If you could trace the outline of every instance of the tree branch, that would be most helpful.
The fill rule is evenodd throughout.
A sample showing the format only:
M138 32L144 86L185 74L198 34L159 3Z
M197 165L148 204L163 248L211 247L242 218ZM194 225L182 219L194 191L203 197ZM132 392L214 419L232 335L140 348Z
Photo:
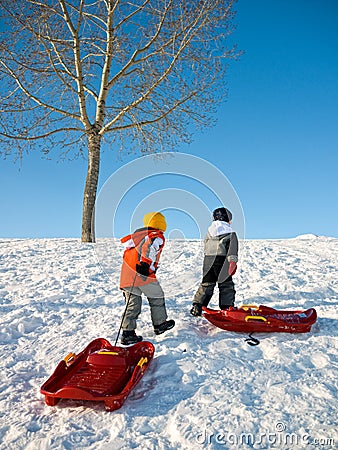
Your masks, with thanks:
M108 82L112 61L112 50L114 37L113 36L113 13L116 6L115 1L109 0L108 3L107 17L106 34L106 46L104 66L102 71L100 91L98 97L95 122L101 129L105 114L105 106L106 100L109 90Z
M59 0L64 16L65 21L73 37L73 49L74 57L76 72L76 79L78 90L78 95L81 119L86 129L91 129L91 124L88 117L85 98L84 89L83 77L82 66L80 54L80 42L78 34L72 22L70 17L64 0Z
M52 130L46 133L40 135L32 136L24 136L10 135L6 133L4 133L0 131L0 136L4 136L4 137L16 140L31 141L37 140L39 139L43 139L57 133L69 131L75 131L80 132L84 135L84 130L80 128L72 127L62 127L64 128L59 128L55 130Z
M169 0L168 6L166 6L159 24L155 33L148 43L141 48L140 49L136 49L130 59L127 63L110 81L107 88L111 88L114 83L121 77L126 74L126 72L132 65L137 64L144 61L149 57L151 57L151 55L140 60L136 60L136 57L140 54L148 50L158 37L160 33L166 17L172 3L172 0ZM143 5L143 6L149 2L146 0ZM158 52L162 51L159 48ZM136 14L138 10L133 13ZM119 23L122 24L123 20ZM167 45L169 45L170 39Z
M55 107L42 101L37 97L30 92L29 91L22 83L17 75L9 68L7 64L0 60L0 64L6 69L8 73L11 77L17 84L24 94L26 94L28 98L29 98L38 104L38 105L71 118L79 120L80 118L79 116L64 110Z
M195 28L194 32L189 31L197 24L199 20L202 16L203 11L203 7L198 15L191 25L188 29L185 35L182 40L179 48L176 53L173 57L169 65L158 79L148 88L147 92L143 94L137 99L125 107L111 120L101 129L100 134L102 135L108 130L128 112L147 99L156 88L161 84L164 79L166 79L172 70L176 62L184 50L189 44L194 36L197 32L203 25L204 21L197 27Z

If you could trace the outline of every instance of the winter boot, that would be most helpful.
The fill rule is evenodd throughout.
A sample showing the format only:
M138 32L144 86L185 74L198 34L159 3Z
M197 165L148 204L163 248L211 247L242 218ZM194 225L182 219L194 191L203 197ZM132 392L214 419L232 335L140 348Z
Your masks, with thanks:
M190 310L190 314L197 317L202 315L202 305L198 303L194 303L192 309Z
M122 334L121 343L123 345L129 345L137 343L143 340L142 336L137 336L134 330L124 330Z
M154 331L156 335L159 335L171 329L175 326L175 321L173 320L169 320L159 324L161 325L154 326Z

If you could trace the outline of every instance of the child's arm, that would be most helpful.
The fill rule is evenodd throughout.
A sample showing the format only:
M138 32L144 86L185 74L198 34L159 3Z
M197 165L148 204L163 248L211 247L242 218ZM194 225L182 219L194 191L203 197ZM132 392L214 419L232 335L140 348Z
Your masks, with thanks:
M140 261L149 264L151 271L155 271L157 267L158 260L164 244L164 239L157 237L153 239L148 239L143 245L141 250Z
M238 240L237 236L235 232L232 232L230 238L230 243L229 248L227 254L227 258L229 262L237 262L238 260Z
M231 233L230 240L229 251L228 249L227 259L229 263L229 267L228 272L230 276L233 276L236 272L237 268L238 254L238 241L236 233Z

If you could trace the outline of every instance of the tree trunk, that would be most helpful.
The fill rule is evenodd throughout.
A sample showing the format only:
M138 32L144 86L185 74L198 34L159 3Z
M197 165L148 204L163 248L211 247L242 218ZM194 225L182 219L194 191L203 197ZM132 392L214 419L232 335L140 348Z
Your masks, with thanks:
M96 131L95 133L88 134L88 167L83 202L82 229L82 242L95 242L94 223L94 209L96 198L98 182L100 162L100 156L101 138Z

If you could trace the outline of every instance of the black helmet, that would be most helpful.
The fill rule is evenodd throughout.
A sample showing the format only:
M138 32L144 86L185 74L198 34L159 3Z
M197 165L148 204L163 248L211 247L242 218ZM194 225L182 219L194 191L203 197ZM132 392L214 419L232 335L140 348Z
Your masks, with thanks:
M224 207L222 207L215 209L213 212L213 220L217 220L224 221L228 223L232 220L232 214L228 209Z

